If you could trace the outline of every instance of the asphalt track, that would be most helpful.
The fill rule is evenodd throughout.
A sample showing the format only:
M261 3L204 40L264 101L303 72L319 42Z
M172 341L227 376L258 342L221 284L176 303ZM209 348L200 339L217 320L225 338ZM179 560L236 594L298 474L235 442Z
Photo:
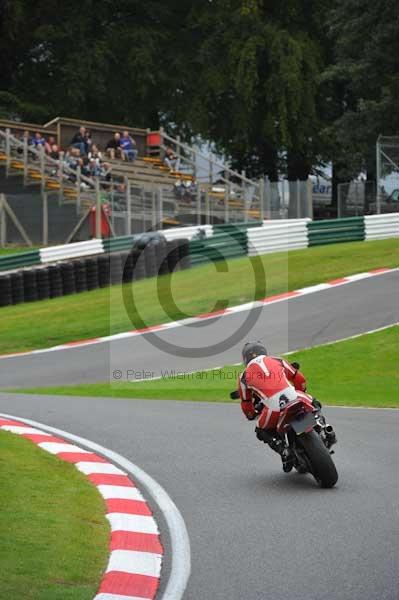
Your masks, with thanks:
M250 330L246 329L242 337L213 355L209 353L209 346L222 342L242 325L249 313L241 312L170 330L102 343L85 347L74 348L41 354L0 359L0 387L6 388L102 381L112 380L112 375L116 370L123 380L150 376L160 376L167 371L190 371L238 362L243 341L250 339L260 339L265 342L271 353L277 354L342 338L387 325L399 322L399 270L382 275L288 300L280 303L262 306L257 321ZM161 350L154 344L154 340L176 345L180 350L179 357L168 351ZM202 348L200 357L190 358L188 348Z
M279 458L255 439L252 425L244 420L237 405L17 395L0 394L0 411L40 421L90 439L118 452L142 467L167 490L183 514L190 536L192 555L192 574L184 600L285 600L290 598L313 600L399 600L399 477L397 468L399 411L332 408L326 409L326 416L335 426L340 439L334 459L340 476L337 486L331 490L320 490L310 477L282 473ZM348 336L399 321L398 291L399 273L392 273L263 308L255 335L268 340L270 349L276 353ZM209 360L162 356L143 336L111 343L88 347L0 361L1 386L29 385L107 379L110 368L152 370L159 359L163 368L191 369L238 361L238 344ZM238 314L208 322L201 327L181 328L162 333L181 344L209 341L237 326Z
M277 457L255 439L252 424L243 420L238 405L155 401L140 401L7 395L0 394L0 411L10 412L64 429L98 442L132 460L153 476L170 494L182 513L190 536L192 556L192 573L184 600L288 600L397 600L399 587L399 482L397 462L399 451L399 411L329 408L324 412L336 428L339 438L335 459L340 478L335 489L320 490L310 477L283 473Z

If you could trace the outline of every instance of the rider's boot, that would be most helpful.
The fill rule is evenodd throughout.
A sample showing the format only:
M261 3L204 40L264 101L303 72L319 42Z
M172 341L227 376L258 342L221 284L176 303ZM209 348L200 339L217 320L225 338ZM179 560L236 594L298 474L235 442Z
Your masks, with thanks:
M268 444L270 448L280 455L282 460L283 471L287 473L291 471L294 465L295 461L295 457L292 452L291 449L286 446L282 440L274 436L272 432L262 429L257 427L255 431L258 439Z

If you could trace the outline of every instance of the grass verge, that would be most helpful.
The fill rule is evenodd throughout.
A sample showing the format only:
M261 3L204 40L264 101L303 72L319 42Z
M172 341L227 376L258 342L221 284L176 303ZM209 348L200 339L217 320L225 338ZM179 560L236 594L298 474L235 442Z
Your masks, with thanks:
M399 326L394 326L388 329L353 339L303 350L287 356L288 360L299 362L308 382L308 391L325 403L331 405L383 407L399 407L399 372L396 367L399 362ZM182 374L151 381L135 382L86 384L70 386L26 389L19 390L24 393L56 394L83 396L101 396L121 398L138 398L230 402L229 393L235 388L238 375L241 371L240 366L227 366L222 369L186 374Z
M0 257L2 256L19 253L26 252L36 249L37 249L37 246L28 247L28 246L23 247L17 246L14 247L0 248Z
M117 286L50 300L1 308L0 329L0 354L42 348L80 339L102 336L165 322L212 311L224 297L226 306L231 306L269 295L277 294L375 268L399 266L399 239L365 242L359 242L324 246L295 251L264 255L256 261L247 257L231 260L227 264L228 270L221 263L206 265L170 275L135 282L132 286Z
M92 484L72 466L43 451L29 441L8 432L0 431L0 478L3 487L0 496L0 529L2 533L0 552L0 598L32 600L92 600L97 590L108 556L108 527L102 498Z

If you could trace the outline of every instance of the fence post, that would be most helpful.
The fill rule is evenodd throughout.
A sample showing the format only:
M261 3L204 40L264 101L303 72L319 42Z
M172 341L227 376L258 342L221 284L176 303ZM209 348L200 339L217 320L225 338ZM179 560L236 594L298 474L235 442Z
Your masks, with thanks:
M377 181L376 198L376 210L377 214L381 214L381 198L380 189L381 167L381 160L380 143L380 139L378 136L376 147L376 177Z
M7 224L6 219L6 214L4 204L4 194L0 194L0 247L5 247L7 242L7 235L6 228Z
M260 216L261 221L263 222L265 218L264 210L265 198L265 190L264 179L262 176L259 180L259 190Z
M197 220L197 224L200 225L201 223L201 190L199 184L197 183L196 203Z
M76 185L77 191L76 210L77 214L79 214L81 209L81 168L79 164L76 169Z
M40 146L40 151L39 149L40 155L40 164L41 184L41 192L43 195L45 188L45 155L44 146Z
M156 195L156 189L155 184L156 183L152 182L151 187L151 224L152 230L155 230L156 226L156 198L155 193Z
M300 182L297 178L296 183L296 218L300 218Z
M8 127L6 130L6 177L8 177L10 172L11 155L10 136L10 130Z
M43 238L42 242L43 246L47 246L48 244L48 196L47 192L44 192L42 196L43 204Z
M225 184L224 205L224 217L225 223L229 223L229 205L230 187L230 183L228 177L228 172L227 175Z
M126 228L125 226L126 235L131 235L131 188L130 181L126 175L125 180L125 184L126 206Z
M162 189L163 188L159 187L159 227L161 231L163 228L163 194Z
M64 151L61 151L59 157L58 173L59 191L59 207L61 204L63 199L64 187L63 167L64 161Z
M96 238L101 240L101 203L100 190L99 179L95 177L95 186L96 208L96 219L95 228Z
M145 229L145 190L143 186L141 189L141 201L142 219L142 226L143 232Z
M24 135L23 142L23 162L24 166L23 185L25 186L27 185L28 177L28 141L26 137Z
M209 191L207 188L206 192L205 201L205 218L206 224L211 224L211 210L209 198Z

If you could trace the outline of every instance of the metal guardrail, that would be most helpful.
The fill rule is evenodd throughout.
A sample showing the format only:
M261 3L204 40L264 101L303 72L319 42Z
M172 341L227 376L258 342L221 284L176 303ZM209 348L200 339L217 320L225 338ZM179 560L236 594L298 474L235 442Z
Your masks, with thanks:
M365 239L366 241L399 237L399 214L391 213L392 214L387 214L367 216L364 217L365 233Z
M100 239L94 239L92 240L45 248L40 249L40 257L42 263L54 262L60 260L75 258L100 254L104 252L103 241Z
M207 262L215 262L232 258L243 256L247 255L247 234L246 230L242 231L234 231L236 232L216 233L212 237L199 240L191 240L189 244L189 249L191 265L198 265Z
M308 225L309 246L326 245L326 244L355 241L361 241L365 239L364 218L363 216L355 217L321 221L312 221Z
M263 227L249 229L247 232L248 242L248 255L252 256L274 252L284 251L304 248L308 247L308 227L309 219L304 219L300 220L286 220L282 222L266 222Z
M41 263L40 251L35 249L30 251L6 255L0 257L0 271L6 271L25 267L35 265L37 265Z

